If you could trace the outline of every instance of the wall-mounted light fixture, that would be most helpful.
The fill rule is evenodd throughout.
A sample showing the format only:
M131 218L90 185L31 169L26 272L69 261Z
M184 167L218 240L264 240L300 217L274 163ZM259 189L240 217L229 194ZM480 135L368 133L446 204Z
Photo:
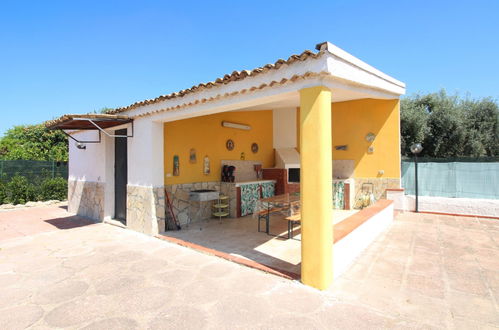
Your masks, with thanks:
M250 130L251 128L251 126L237 123L234 123L226 121L222 121L222 125L223 127L239 129L246 130Z
M83 150L85 150L86 149L86 145L82 143L78 142L76 142L75 145L78 149Z

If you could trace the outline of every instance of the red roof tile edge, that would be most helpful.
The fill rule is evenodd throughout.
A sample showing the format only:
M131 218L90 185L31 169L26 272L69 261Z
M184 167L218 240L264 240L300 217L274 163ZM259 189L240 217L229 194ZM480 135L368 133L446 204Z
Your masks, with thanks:
M342 221L334 225L333 236L334 243L336 243L345 237L352 232L357 228L375 215L379 213L391 205L394 201L383 199L381 199L373 205L362 210L354 214Z

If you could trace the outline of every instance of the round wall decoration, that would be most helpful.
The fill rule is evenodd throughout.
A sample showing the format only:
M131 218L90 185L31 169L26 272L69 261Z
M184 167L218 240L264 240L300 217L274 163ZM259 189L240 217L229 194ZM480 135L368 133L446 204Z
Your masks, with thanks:
M232 139L228 139L226 142L226 148L230 151L234 149L234 141Z
M366 135L366 137L365 138L367 142L373 142L375 139L376 135L374 133L370 132Z
M253 153L257 153L259 149L259 147L257 143L253 143L251 146L251 150Z

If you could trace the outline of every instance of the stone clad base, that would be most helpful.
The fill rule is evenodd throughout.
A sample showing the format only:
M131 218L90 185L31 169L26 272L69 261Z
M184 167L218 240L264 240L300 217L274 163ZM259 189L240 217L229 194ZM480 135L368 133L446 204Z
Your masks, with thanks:
M198 182L196 183L178 184L168 185L165 187L169 194L175 215L182 226L192 221L202 220L211 218L212 208L212 201L203 202L193 201L189 200L189 194L191 190L208 189L220 191L220 182ZM169 210L165 213L170 217Z
M95 182L75 180L68 180L68 212L75 213L78 215L87 217L97 221L102 221L104 217L104 199L105 183L101 182Z
M373 184L374 194L375 199L378 200L382 199L386 199L386 189L395 189L400 188L401 180L398 178L353 178L354 182L355 192L353 201L351 201L351 205L355 205L358 199L362 193L362 188L363 184Z
M165 216L165 202L164 187L150 187L127 185L127 227L136 231L151 235L157 235L159 232L164 230Z

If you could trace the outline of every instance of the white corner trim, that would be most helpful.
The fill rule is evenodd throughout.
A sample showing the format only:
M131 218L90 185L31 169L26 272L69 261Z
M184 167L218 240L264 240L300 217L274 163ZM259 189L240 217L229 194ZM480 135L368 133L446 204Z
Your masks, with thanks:
M379 77L380 78L385 80L393 84L405 89L406 85L402 82L384 73L363 61L356 57L333 44L327 42L328 46L327 48L328 52L335 56L338 59L340 59L356 67Z

